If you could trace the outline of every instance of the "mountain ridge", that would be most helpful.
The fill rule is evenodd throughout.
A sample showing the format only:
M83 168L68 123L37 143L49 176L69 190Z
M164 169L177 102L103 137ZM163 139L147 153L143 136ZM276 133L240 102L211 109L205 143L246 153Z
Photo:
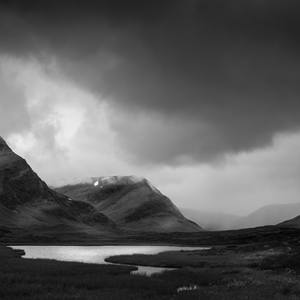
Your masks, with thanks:
M154 231L158 232L191 231L197 231L201 228L196 224L186 220L180 212L167 197L163 195L147 180L141 177L131 176L97 177L92 184L85 184L79 185L82 193L81 197L73 197L69 195L65 195L61 191L50 189L46 183L35 173L24 159L13 152L4 139L0 136L0 226L14 228L30 232L36 232L40 234L44 232L54 237L64 232L73 233L84 233L98 236L111 236L117 234L123 234L127 231ZM133 205L138 194L142 205L138 206ZM88 195L88 199L84 198Z
M216 212L199 211L195 209L181 208L181 211L188 217L195 221L206 230L232 230L248 228L252 228L262 226L276 225L283 222L294 218L300 215L300 203L283 203L266 205L259 208L255 210L249 214L245 216L239 216L235 215Z
M300 215L297 215L297 216L291 219L287 220L284 221L278 224L276 225L280 227L293 228L300 229Z
M110 177L93 177L93 183L84 183L72 185L68 185L54 189L57 191L78 200L85 201L93 204L98 210L102 212L122 227L128 230L136 230L137 227L142 231L157 231L162 228L165 231L197 231L202 230L197 224L186 219L175 205L146 179L141 177L129 176L114 176Z
M300 214L300 203L281 203L277 204L272 204L263 206L244 217L242 217L235 222L232 227L233 229L240 228L247 228L261 226L271 225L275 225L286 220L291 219L295 217Z
M0 225L4 226L7 225L19 228L25 228L29 230L39 228L49 228L57 226L61 226L72 227L77 230L81 229L86 230L90 227L97 228L101 231L111 231L115 230L115 224L105 216L96 210L93 206L86 202L74 201L50 189L45 182L40 179L23 158L14 153L2 137L0 143Z

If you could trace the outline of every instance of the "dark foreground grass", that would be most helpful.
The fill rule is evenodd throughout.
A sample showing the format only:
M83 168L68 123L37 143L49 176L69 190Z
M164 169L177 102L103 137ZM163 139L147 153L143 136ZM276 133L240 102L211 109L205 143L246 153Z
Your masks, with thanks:
M243 266L245 265L231 267L227 264L223 266L197 267L185 267L177 270L169 271L149 277L129 274L135 267L114 265L101 265L45 260L19 259L15 257L11 251L2 251L5 255L0 256L0 300L64 300L79 299L98 300L102 299L115 300L142 300L172 299L179 300L210 299L214 300L249 299L257 300L264 299L300 299L300 281L298 275L290 272L283 272L278 269L272 270L265 264L266 270L262 270L262 266L254 268ZM193 253L189 256L194 260Z
M300 275L300 249L297 249L297 251L290 251L292 252L288 255L284 254L274 255L263 259L259 266L260 266L261 269L282 270L284 270L288 269L293 272L299 273Z
M112 265L103 265L87 264L68 262L62 262L50 260L43 260L23 259L11 257L2 257L0 260L0 300L9 300L22 299L26 300L49 299L53 300L86 299L116 299L120 300L133 299L171 299L177 296L177 288L183 285L187 285L194 284L206 286L214 283L221 279L220 274L209 274L204 272L197 274L194 271L188 270L173 273L169 272L164 276L161 275L150 277L129 274L135 267Z
M300 231L277 229L272 228L222 233L205 233L201 235L174 235L174 242L179 240L184 244L194 244L198 246L208 244L225 245L206 251L176 252L151 256L137 256L112 258L119 262L139 263L147 265L173 265L183 267L180 269L166 272L149 277L138 275L130 275L130 271L135 268L129 266L84 264L80 263L25 259L18 258L18 253L8 248L0 247L0 300L69 300L73 299L102 300L156 300L160 299L187 300L220 300L251 299L256 300L267 299L278 300L282 299L293 300L300 299L300 245L299 241ZM153 240L159 240L160 236L153 236Z
M0 300L29 299L35 300L40 299L62 300L77 299L116 299L120 300L135 299L185 299L190 293L177 293L178 287L196 285L200 287L206 287L222 281L222 275L220 271L198 270L198 271L190 269L180 270L150 277L139 275L129 275L129 272L135 268L110 265L97 265L45 260L7 259L5 260L0 260L1 265L0 278Z
M300 299L300 250L297 240L295 244L291 242L287 245L286 242L282 243L264 244L254 244L219 247L204 251L185 251L167 252L154 255L133 255L115 256L108 259L108 261L120 263L150 265L153 266L178 266L183 268L173 271L168 271L163 274L154 276L161 278L165 281L172 281L180 285L191 288L182 289L173 299L251 299L255 300L266 299Z
M161 280L156 278L151 279L141 276L130 276L129 272L134 269L130 267L103 265L84 264L68 262L62 262L46 260L12 259L0 260L1 265L0 278L0 299L6 300L21 299L107 299L136 299L141 296L145 299L158 299L157 294L164 296L170 294L172 287L162 285Z

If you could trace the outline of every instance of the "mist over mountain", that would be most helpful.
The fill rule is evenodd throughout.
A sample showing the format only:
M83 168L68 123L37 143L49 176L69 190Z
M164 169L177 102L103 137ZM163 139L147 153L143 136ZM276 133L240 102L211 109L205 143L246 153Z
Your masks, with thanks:
M255 211L248 215L240 218L234 222L231 227L233 229L242 228L246 228L262 226L269 225L275 225L286 220L293 218L300 214L300 203L290 203L286 204L276 204L264 206Z
M140 231L169 232L175 231L186 232L194 232L202 230L197 224L186 219L175 205L146 179L133 176L113 176L109 177L104 177L94 178L94 183L89 183L63 186L55 190L77 200L89 202L112 220L119 226L127 230Z
M278 224L279 228L280 227L297 228L300 229L300 215L297 215L297 216L291 219L287 220L285 220L285 221Z
M297 224L297 220L300 221L296 218L300 213L300 203L291 203L287 204L281 204L267 205L260 208L245 216L239 216L231 214L227 214L218 212L213 212L201 211L196 209L192 209L182 208L181 210L185 216L198 223L203 229L208 230L224 230L239 229L248 228L271 225L276 225L280 223L290 219L295 218L294 221L287 222L281 224L286 224L287 226Z
M231 229L234 222L236 222L240 217L236 215L217 212L201 211L196 209L186 208L181 208L182 213L188 218L192 220L201 226L203 229L208 230L222 230Z

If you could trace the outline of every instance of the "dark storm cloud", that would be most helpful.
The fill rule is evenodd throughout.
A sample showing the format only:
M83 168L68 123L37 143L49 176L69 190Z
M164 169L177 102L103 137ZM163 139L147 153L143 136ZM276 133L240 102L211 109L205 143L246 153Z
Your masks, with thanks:
M8 1L1 4L0 33L0 48L2 52L17 55L34 55L42 59L51 55L56 56L67 75L84 87L114 100L117 106L132 112L154 113L160 116L160 120L167 120L167 126L161 121L161 128L153 126L147 132L147 126L134 127L134 121L131 117L115 125L128 148L143 160L148 158L153 161L172 160L182 156L191 156L197 159L207 159L223 153L244 150L262 146L269 142L275 132L297 129L300 123L299 110L300 68L299 1L210 1L191 1ZM136 142L142 134L146 136L142 144ZM157 134L163 129L165 134ZM164 146L156 147L156 142ZM167 134L170 139L163 139ZM172 141L166 144L163 140Z

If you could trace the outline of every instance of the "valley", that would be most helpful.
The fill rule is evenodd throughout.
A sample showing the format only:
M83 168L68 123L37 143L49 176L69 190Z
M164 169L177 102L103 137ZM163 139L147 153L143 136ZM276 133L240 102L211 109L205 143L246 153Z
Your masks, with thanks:
M126 243L139 244L187 244L197 246L211 245L211 249L207 250L177 251L171 251L150 255L142 254L122 256L113 256L107 259L116 265L104 265L58 261L41 259L25 259L20 257L25 253L0 245L0 277L1 281L0 297L5 300L26 299L91 299L127 299L187 299L277 299L297 299L300 295L300 267L299 263L300 247L299 237L300 233L298 229L274 227L270 227L224 232L206 232L183 234L173 234L168 242L167 235L159 235L154 233L149 239L141 236L129 239ZM172 267L176 269L148 276L130 273L136 269L134 266L125 266L132 264L167 268ZM126 242L114 240L116 244Z
M274 225L232 230L207 231L194 222L187 219L173 203L146 179L133 176L96 177L91 182L64 186L54 190L48 187L31 168L26 161L11 150L4 140L0 140L0 300L31 299L67 300L76 299L152 299L296 299L300 297L300 268L299 264L300 248L300 234L299 217ZM96 261L74 262L79 247L87 247L91 250L91 246L98 247L108 246L114 249L121 247L165 247L163 252L148 253L144 252L119 253L111 251L105 255L103 264L91 263ZM62 256L62 261L56 261L57 256L46 255L47 250L56 245L61 250L65 245L75 253ZM27 251L25 246L39 246L46 254L39 259L23 258ZM138 272L138 266L153 268L164 268L163 272L145 275ZM199 247L208 247L208 250L198 250ZM175 251L171 251L173 246L180 247ZM14 251L8 245L14 245ZM187 250L183 247L194 247Z

